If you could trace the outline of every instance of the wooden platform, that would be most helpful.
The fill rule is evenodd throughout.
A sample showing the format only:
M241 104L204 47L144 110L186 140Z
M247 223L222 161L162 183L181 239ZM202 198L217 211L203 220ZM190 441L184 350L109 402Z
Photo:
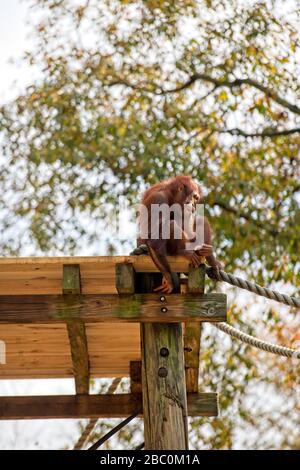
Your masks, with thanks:
M128 377L130 361L140 360L140 321L155 321L145 315L152 315L151 311L156 312L152 304L150 309L148 301L137 297L134 301L136 305L140 305L139 318L125 311L122 316L117 314L111 323L103 320L105 307L88 311L87 304L100 305L99 296L107 295L107 302L117 302L118 297L116 287L115 264L127 262L132 263L136 272L153 272L157 271L150 257L146 256L118 256L110 257L0 258L0 339L6 343L6 364L0 364L0 379L45 378L62 378L73 377L73 363L67 326L66 322L70 314L73 319L80 318L84 320L91 377ZM61 307L62 313L58 315L46 306L60 302L62 291L63 265L80 265L81 287L81 296L76 297L76 303ZM169 261L173 272L188 272L188 261L182 257L171 257ZM220 305L221 317L216 314L216 321L224 320L225 308L221 296ZM174 314L182 316L180 305L173 296ZM193 301L190 307L190 316L193 312ZM212 310L208 301L207 311ZM155 315L162 315L159 310ZM10 305L16 301L15 306Z

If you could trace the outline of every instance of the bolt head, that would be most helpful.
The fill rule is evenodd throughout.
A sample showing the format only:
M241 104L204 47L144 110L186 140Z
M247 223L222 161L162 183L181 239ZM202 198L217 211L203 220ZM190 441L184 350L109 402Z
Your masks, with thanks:
M167 377L168 373L168 370L164 367L160 367L158 370L158 376L162 378L163 378Z
M164 347L163 346L160 350L160 355L163 357L167 357L169 356L169 352L168 348Z

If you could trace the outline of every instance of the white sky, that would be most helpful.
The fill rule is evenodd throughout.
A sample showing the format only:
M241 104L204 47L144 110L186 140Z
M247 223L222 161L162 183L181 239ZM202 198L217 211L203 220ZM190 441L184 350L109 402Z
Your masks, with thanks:
M20 59L29 41L27 36L28 30L26 26L26 14L29 4L28 0L0 0L0 104L16 96L30 81L30 71L23 62L22 66ZM56 449L73 442L78 434L76 421L70 420L55 420L47 421L47 428L44 421L0 421L0 449ZM0 381L0 395L59 394L74 394L73 380L64 380Z
M0 103L15 96L19 90L27 84L30 78L30 72L23 64L22 68L19 60L29 42L27 35L28 30L25 23L26 13L29 4L28 0L1 0L0 3L0 89ZM12 58L15 63L10 63Z

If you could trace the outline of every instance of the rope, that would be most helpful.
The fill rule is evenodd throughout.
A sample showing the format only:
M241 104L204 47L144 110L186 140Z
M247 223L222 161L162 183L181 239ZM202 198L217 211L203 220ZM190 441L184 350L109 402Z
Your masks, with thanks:
M247 290L256 294L263 297L268 298L292 307L300 308L300 299L286 295L270 289L258 285L225 272L221 270L217 272L214 268L206 266L206 272L209 277L214 280L226 282L234 286ZM143 244L134 249L129 255L148 255L148 250L147 246Z
M211 267L207 266L206 268L206 272L209 277L214 280L227 282L232 285L249 291L259 295L292 307L300 308L300 299L295 298L264 287L232 275L221 270L218 271ZM259 339L247 334L246 334L227 324L222 322L223 323L212 323L215 327L234 338L259 349L281 356L300 359L300 351L290 348L273 344ZM149 253L146 245L141 245L134 249L131 255L145 255Z
M90 419L79 438L74 447L73 450L81 450L84 446L88 438L96 426L98 422L99 418L93 418L91 419ZM110 385L108 389L108 394L114 394L116 390L120 383L122 379L120 378L115 378Z
M286 347L277 345L261 340L250 335L244 333L229 325L225 323L221 322L222 323L212 323L215 327L234 338L235 338L245 343L262 350L281 356L300 359L300 351L296 350Z
M219 281L223 281L243 289L247 290L256 294L287 305L294 307L300 308L300 299L295 298L264 287L262 287L255 283L252 283L248 281L232 275L223 271L217 271L210 267L207 267L206 270L208 276L212 279Z

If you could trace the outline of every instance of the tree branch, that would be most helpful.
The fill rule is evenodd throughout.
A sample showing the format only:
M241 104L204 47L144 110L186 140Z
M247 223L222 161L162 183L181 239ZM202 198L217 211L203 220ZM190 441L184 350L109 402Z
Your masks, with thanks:
M250 214L241 211L230 206L224 202L222 201L217 200L213 202L213 206L217 206L221 208L227 212L231 213L238 217L240 217L250 222L254 225L261 229L262 229L267 232L274 237L277 237L279 234L278 230L269 227L266 223L253 219Z
M179 92L189 87L198 80L203 80L211 83L214 85L212 89L205 94L201 99L204 99L212 93L218 88L222 87L233 88L242 86L243 84L247 84L256 88L264 92L269 97L279 104L288 109L292 112L300 115L300 108L297 106L280 97L275 91L268 88L256 81L248 78L244 79L236 79L232 81L216 79L205 74L193 74L186 82L175 88L171 89L156 91L152 84L142 86L133 84L124 79L117 79L104 85L111 87L117 85L122 85L132 89L156 94L157 95ZM210 126L203 125L203 129L210 129L214 132L221 133L227 133L233 135L253 138L258 137L264 138L269 137L286 136L298 133L300 133L300 127L280 130L276 128L273 129L267 128L261 132L256 132L248 133L242 129L238 128L226 129L213 129L208 127Z
M239 128L227 129L217 129L216 132L221 133L228 133L235 136L252 137L250 138L261 137L261 138L270 137L284 136L291 135L296 133L300 133L300 127L298 128L294 128L281 130L275 129L266 129L261 132L258 132L248 133L243 130Z
M177 87L172 89L165 90L161 93L171 93L178 92L189 87L198 80L202 80L214 84L216 88L222 87L226 87L231 89L236 87L240 87L243 85L248 85L253 87L261 91L273 100L285 108L298 115L300 115L300 108L296 105L291 103L285 99L280 96L275 90L269 88L253 79L249 78L230 80L217 79L210 76L206 74L194 74L184 83Z
M187 143L198 135L206 131L210 131L210 134L215 133L224 134L228 133L234 136L239 136L253 138L259 137L260 138L269 138L281 136L286 136L298 133L300 133L300 128L295 128L279 130L275 128L274 129L266 128L262 132L258 132L248 133L242 129L238 128L227 129L225 128L214 128L207 125L201 122L201 130L199 130L190 136L186 141Z

